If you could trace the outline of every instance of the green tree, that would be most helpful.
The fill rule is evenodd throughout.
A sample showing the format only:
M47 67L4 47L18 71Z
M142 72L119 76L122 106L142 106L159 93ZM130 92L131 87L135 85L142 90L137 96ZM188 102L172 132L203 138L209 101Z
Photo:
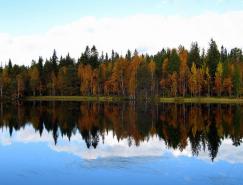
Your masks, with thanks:
M235 62L239 62L243 60L242 50L239 48L233 48L230 52L230 56L229 56L231 61Z
M56 75L58 71L58 58L56 52L56 50L54 49L52 57L51 56L50 61L52 65L52 72L53 70Z
M92 67L93 69L98 67L99 63L98 56L98 52L95 46L94 45L91 49L91 53L89 63Z
M82 53L80 58L78 60L78 64L85 64L85 65L89 64L90 56L91 51L90 50L89 46L86 46L84 53Z
M132 55L130 50L128 50L125 57L127 60L127 61L131 61Z
M150 91L151 85L151 80L150 76L151 76L149 69L146 63L144 62L142 62L138 68L137 72L137 76L136 83L137 84L136 89L136 96L138 97L147 99Z
M191 48L189 52L188 61L188 62L190 69L193 63L196 65L197 69L198 68L202 66L200 55L200 50L198 46L198 43L197 42L193 42L191 45Z
M180 59L176 49L173 49L170 56L169 56L168 71L171 75L173 72L178 72L179 70L180 63Z
M220 53L217 46L216 42L212 39L211 40L211 41L209 45L209 48L207 52L207 62L209 67L209 71L212 78L214 76L216 71L217 65L220 61Z
M63 66L63 67L59 69L58 76L58 88L60 92L61 95L70 96L75 95L79 95L79 84L76 68L74 66L70 65L68 66Z
M240 93L241 81L240 71L239 67L235 65L234 67L233 78L233 87L234 95L237 97L239 97Z

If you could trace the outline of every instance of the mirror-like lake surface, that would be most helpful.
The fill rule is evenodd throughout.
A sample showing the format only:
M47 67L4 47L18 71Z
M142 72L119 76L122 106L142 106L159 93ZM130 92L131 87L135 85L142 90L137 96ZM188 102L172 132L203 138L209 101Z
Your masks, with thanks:
M16 106L0 105L0 176L2 185L16 184L21 185L66 184L70 185L83 184L154 184L169 184L173 185L188 184L198 184L202 185L211 184L223 185L243 184L243 149L242 145L243 129L243 107L239 105L231 105L161 104L154 105L150 104L121 103L57 102L38 102Z

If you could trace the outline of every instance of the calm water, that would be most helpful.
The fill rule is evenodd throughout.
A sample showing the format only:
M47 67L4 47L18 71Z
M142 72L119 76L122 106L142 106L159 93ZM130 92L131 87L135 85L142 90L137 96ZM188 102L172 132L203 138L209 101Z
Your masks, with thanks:
M189 105L161 104L157 105L126 103L57 103L52 102L46 103L31 103L19 106L0 106L0 169L1 185L17 184L22 185L33 185L54 184L58 185L95 184L137 184L141 185L146 184L158 185L165 184L177 185L184 184L196 184L239 185L243 184L243 149L242 145L243 129L243 107L238 105Z

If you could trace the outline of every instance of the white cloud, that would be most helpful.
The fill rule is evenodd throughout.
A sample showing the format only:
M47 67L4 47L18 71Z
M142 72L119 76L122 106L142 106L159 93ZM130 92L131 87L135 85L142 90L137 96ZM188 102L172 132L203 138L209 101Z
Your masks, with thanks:
M117 140L112 131L110 131L105 135L104 144L101 143L102 139L100 136L100 142L96 149L90 148L89 150L86 146L85 142L80 134L76 134L71 137L71 141L66 137L59 139L57 145L55 145L53 140L52 133L48 133L45 129L40 137L39 133L34 130L32 126L29 125L24 128L22 128L18 131L13 133L11 138L7 129L3 129L0 135L0 146L12 145L16 143L45 143L53 150L57 152L63 152L72 154L86 160L100 159L121 158L146 157L163 157L167 154L171 154L171 157L179 157L181 156L192 157L191 147L190 144L182 151L176 149L168 148L163 140L161 140L157 137L152 137L147 141L142 141L138 147L133 145L129 147L128 144L128 139ZM243 163L243 146L239 146L237 147L233 146L232 140L226 137L222 142L219 148L218 154L214 161L223 161L231 163ZM196 158L201 160L210 162L209 151L207 150L205 151L200 151L198 156Z
M133 145L129 147L128 144L128 139L123 139L119 141L115 138L113 136L113 132L109 131L105 138L104 144L99 143L99 144L96 149L93 148L87 149L86 145L82 139L80 138L76 138L76 136L72 137L72 139L71 143L67 144L68 143L60 143L57 145L50 145L50 146L54 151L61 152L65 152L70 153L79 157L83 159L89 160L101 158L107 158L120 157L124 158L137 157L158 157L163 155L163 153L167 151L165 143L162 141L157 137L153 137L148 140L150 141L142 141L138 147L134 145ZM100 136L100 140L102 139Z
M110 52L112 48L124 55L128 48L132 50L136 48L141 51L145 51L151 53L155 53L163 47L177 47L181 44L189 48L192 41L198 41L200 46L207 47L210 38L214 38L220 46L222 44L230 48L243 46L243 24L241 24L243 17L243 11L218 14L210 12L197 16L170 16L148 15L137 15L126 17L106 18L84 17L77 21L69 24L52 28L48 32L41 34L18 36L12 36L8 34L0 33L0 61L5 62L10 58L16 63L21 64L30 64L31 59L37 59L40 55L45 58L51 56L54 48L56 49L59 55L66 55L68 51L73 57L77 58L84 49L86 45L91 45L95 44L100 51Z

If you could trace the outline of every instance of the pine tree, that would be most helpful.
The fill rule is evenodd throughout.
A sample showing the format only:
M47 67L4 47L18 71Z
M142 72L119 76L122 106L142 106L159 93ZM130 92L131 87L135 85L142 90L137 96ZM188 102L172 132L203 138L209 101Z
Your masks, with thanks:
M94 45L91 49L90 58L89 63L92 67L93 69L98 67L99 63L98 56L98 52L95 46Z
M89 62L91 55L90 57L91 53L90 55L91 52L89 46L86 46L84 53L82 53L80 58L78 60L78 64L85 64L85 65L89 64Z
M237 97L239 97L240 93L240 88L241 84L240 73L239 67L235 65L234 68L233 77L233 81L234 95Z
M52 65L52 70L56 75L58 71L58 58L56 52L56 50L54 49L52 57L51 56L50 61Z
M176 50L177 49L173 49L171 54L169 58L168 68L168 72L171 74L174 72L178 72L179 70L180 63L180 59L178 54Z
M126 55L126 59L129 61L131 61L132 55L131 57L131 52L132 51L128 50Z
M211 77L214 77L216 71L217 65L220 61L220 54L216 43L212 38L211 41L209 45L209 48L207 54L207 63L209 67L209 70Z
M198 68L202 66L200 55L200 50L198 46L198 43L197 42L193 42L191 45L191 48L189 52L188 61L189 67L193 66L192 65L193 62L196 66Z

